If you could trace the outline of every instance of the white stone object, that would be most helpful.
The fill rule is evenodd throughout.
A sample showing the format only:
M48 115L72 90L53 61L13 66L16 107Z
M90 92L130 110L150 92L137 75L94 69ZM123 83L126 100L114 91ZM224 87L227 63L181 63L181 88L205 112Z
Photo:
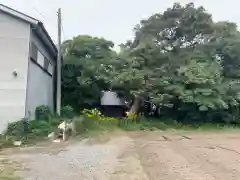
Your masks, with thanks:
M22 145L22 141L14 141L13 144L15 146L21 146Z

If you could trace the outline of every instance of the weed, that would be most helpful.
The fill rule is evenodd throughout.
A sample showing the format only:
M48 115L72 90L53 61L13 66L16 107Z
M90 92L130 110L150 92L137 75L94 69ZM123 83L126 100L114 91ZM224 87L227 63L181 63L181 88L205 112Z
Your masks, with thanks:
M74 116L74 109L69 105L62 107L61 112L61 116L65 118L73 118Z
M50 108L47 106L41 105L43 106L38 106L35 111L36 120L49 120L51 118L52 114Z

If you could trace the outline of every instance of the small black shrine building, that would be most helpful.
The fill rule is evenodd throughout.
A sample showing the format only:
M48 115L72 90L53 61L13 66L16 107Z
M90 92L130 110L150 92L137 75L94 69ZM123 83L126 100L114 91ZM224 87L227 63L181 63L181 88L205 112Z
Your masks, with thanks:
M125 103L124 99L119 97L117 93L112 91L102 91L101 96L101 111L104 116L109 117L116 117L120 118L124 116L125 112Z

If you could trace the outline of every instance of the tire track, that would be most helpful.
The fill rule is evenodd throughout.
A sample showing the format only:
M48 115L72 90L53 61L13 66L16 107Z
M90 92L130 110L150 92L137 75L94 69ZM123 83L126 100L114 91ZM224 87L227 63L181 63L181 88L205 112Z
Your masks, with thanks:
M167 141L159 143L154 143L147 141L143 139L136 139L135 142L136 150L140 156L140 160L142 165L145 170L146 174L148 174L149 180L184 180L188 179L201 180L212 180L216 179L212 176L195 167L192 167L188 160L180 154L174 150L171 145L175 142ZM158 141L155 138L154 141Z
M210 149L205 147L207 146L212 145L202 139L201 141L194 141L188 142L184 141L180 142L176 142L173 144L171 144L172 148L176 152L180 154L186 159L188 160L192 167L197 167L195 168L201 169L208 174L212 174L210 175L218 180L225 180L227 179L236 180L240 178L240 174L239 170L236 169L240 164L237 165L233 160L237 158L236 155L230 157L230 154L225 152L225 153L218 148L216 148Z

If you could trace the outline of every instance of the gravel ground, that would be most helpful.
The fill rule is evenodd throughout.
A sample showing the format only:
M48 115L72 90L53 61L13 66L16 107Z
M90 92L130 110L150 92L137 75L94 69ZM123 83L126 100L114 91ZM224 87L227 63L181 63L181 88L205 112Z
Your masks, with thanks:
M114 180L194 180L240 180L240 134L235 133L231 134L222 133L216 134L194 134L178 133L178 134L158 132L140 132L138 133L133 133L113 135L103 141L95 140L97 141L86 140L79 142L72 142L57 144L53 144L46 146L9 150L1 153L0 157L8 159L13 164L17 164L16 174L20 176L25 180Z

